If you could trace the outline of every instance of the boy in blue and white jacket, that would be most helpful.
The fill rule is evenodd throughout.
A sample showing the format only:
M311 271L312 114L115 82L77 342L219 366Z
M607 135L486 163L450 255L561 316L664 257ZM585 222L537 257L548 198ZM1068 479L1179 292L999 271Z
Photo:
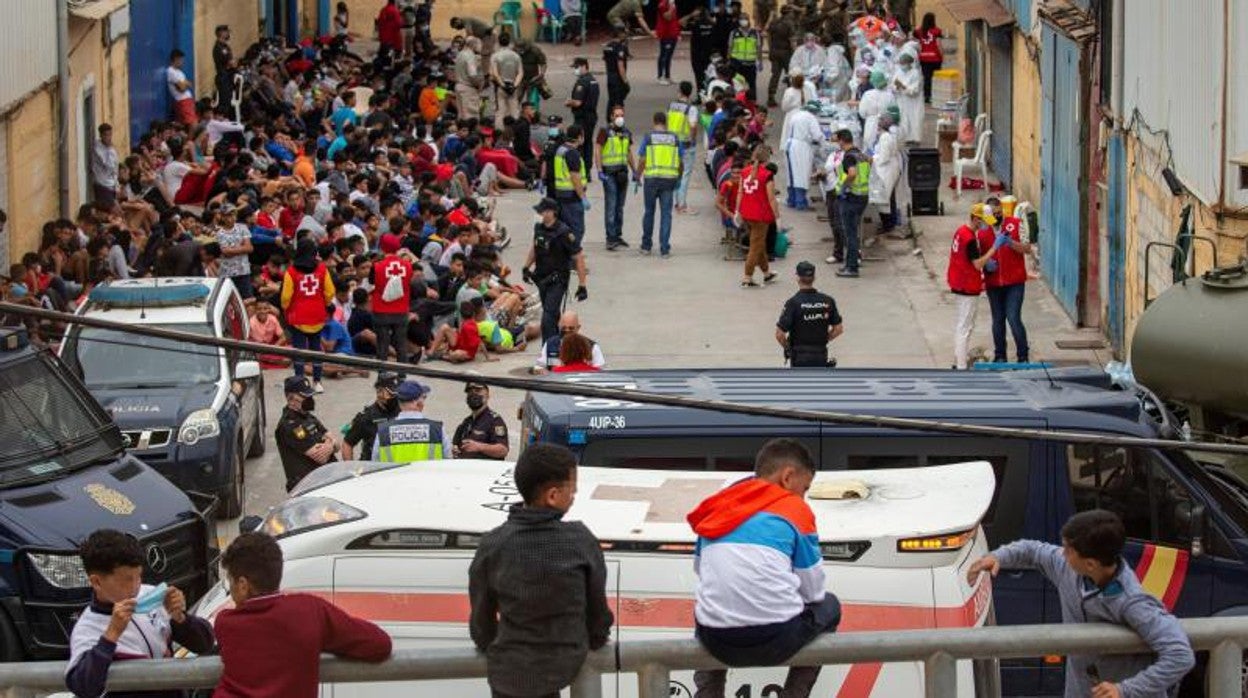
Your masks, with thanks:
M1073 655L1067 656L1065 697L1120 698L1162 698L1174 695L1181 680L1194 665L1194 656L1188 639L1174 616L1155 598L1143 590L1135 574L1121 555L1125 542L1125 528L1117 515L1103 510L1090 510L1073 515L1061 529L1062 547L1031 540L1023 540L1008 544L972 564L967 575L972 587L982 570L995 577L1000 569L1038 569L1058 590L1064 623L1111 623L1133 629L1152 650L1154 654L1089 656Z

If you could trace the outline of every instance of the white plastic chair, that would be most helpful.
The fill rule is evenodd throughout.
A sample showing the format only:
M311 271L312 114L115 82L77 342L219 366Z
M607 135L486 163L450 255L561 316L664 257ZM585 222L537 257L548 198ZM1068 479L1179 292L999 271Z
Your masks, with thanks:
M980 135L988 127L989 117L988 113L981 113L974 120L973 129L975 136L976 141ZM955 160L960 157L960 153L962 149L969 147L969 144L963 144L956 140L952 144L952 153Z
M979 166L985 189L988 187L987 164L988 149L992 130L985 130L978 135L976 151L972 158L954 158L954 167L956 194L955 198L961 199L963 170L967 167Z

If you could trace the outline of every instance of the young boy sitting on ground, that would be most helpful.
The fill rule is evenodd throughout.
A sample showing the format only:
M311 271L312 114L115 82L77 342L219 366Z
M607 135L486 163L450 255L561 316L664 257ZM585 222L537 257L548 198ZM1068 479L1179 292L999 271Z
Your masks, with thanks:
M141 581L145 557L143 549L134 537L115 530L101 529L88 536L79 551L92 591L92 599L75 624L70 637L71 651L65 679L67 687L77 696L103 696L109 667L113 662L135 659L157 659L173 657L173 641L198 654L210 653L214 644L212 628L206 620L186 614L186 598L178 588L169 587L163 592ZM176 698L184 695L180 690L135 693L130 695L158 698Z
M326 600L309 594L279 592L283 569L282 552L275 539L263 533L247 532L234 539L221 558L234 608L222 610L216 618L215 624L224 670L213 696L217 698L313 698L319 694L319 655L324 652L356 660L379 662L389 657L392 649L391 639L385 631L371 622L353 617Z

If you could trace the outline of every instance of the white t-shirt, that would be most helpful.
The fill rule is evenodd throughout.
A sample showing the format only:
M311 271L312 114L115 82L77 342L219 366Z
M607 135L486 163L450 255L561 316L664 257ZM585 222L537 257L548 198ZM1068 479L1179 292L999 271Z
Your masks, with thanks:
M184 178L192 169L191 165L181 161L173 160L166 164L162 172L165 186L170 196L176 196L182 185Z
M167 75L167 87L172 98L175 102L187 99L193 99L193 94L190 89L180 91L176 85L187 80L185 73L181 70L171 66L166 67Z

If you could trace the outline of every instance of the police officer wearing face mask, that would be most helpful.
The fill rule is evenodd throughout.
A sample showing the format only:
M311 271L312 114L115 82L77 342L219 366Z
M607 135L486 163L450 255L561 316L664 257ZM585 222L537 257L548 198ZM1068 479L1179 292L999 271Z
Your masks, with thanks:
M312 412L315 408L314 390L305 376L289 376L283 384L287 402L275 430L275 439L285 475L285 485L288 492L303 478L317 468L335 460L336 445L333 436Z
M457 427L452 440L452 454L457 458L472 458L501 460L505 459L509 451L507 427L501 416L488 407L489 389L487 385L476 383L467 383L465 387L466 403L472 413Z
M355 447L359 444L363 444L358 455L360 460L372 460L372 445L380 424L396 417L399 413L399 405L396 394L400 381L399 374L392 372L380 372L375 380L376 400L363 408L345 429L341 451L343 461L355 459Z
M813 285L815 278L815 265L803 260L796 268L799 291L787 301L776 326L775 336L793 367L831 367L836 365L835 359L829 360L827 344L843 333L843 322L833 298L816 290Z
M582 250L575 234L559 217L560 204L551 198L544 198L534 207L541 219L534 225L534 239L522 270L522 275L525 280L536 285L541 299L542 307L541 329L543 343L558 333L558 321L568 289L570 277L569 269L574 267L578 277L577 302L588 299L587 280L587 271Z
M400 411L396 417L379 425L373 444L374 459L386 462L401 463L444 458L451 452L451 443L441 422L427 418L424 414L425 399L431 388L416 381L407 380L400 383L396 391Z
M564 145L565 139L562 127L563 121L562 117L552 114L547 119L547 126L541 139L542 154L541 159L541 175L542 191L547 195L552 195L555 191L555 161L559 148Z

